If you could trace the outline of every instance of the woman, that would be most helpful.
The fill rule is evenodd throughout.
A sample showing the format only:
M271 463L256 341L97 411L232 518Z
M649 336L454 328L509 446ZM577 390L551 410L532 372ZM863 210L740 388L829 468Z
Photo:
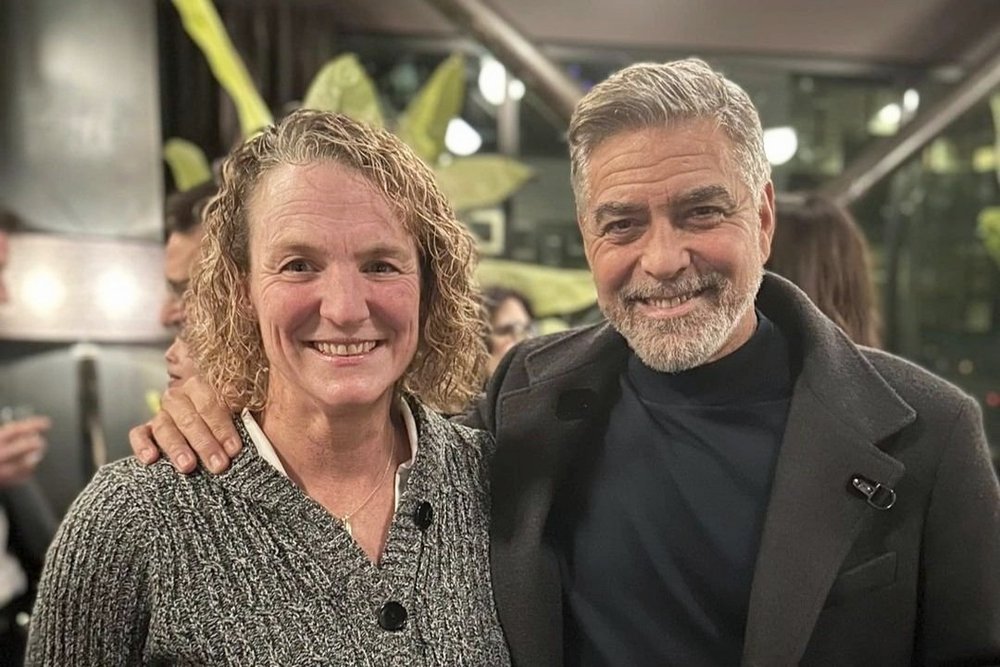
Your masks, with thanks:
M526 297L518 291L498 286L484 288L483 297L490 326L489 333L486 340L489 356L487 367L488 374L492 375L503 357L512 346L532 335L534 331L534 314Z
M453 216L428 169L395 137L334 114L300 110L237 149L224 165L220 194L207 207L202 258L193 278L188 333L200 371L232 409L245 449L225 474L182 477L165 463L145 468L132 459L104 467L71 508L49 557L29 641L31 664L509 664L508 652L494 609L488 571L488 466L493 446L487 435L448 423L429 408L448 409L467 401L480 385L485 358L477 295L472 285L474 242Z
M766 268L787 278L798 285L825 315L832 319L855 343L877 348L881 346L880 323L868 244L862 231L847 211L818 194L802 195L786 194L778 197L776 205L778 220Z

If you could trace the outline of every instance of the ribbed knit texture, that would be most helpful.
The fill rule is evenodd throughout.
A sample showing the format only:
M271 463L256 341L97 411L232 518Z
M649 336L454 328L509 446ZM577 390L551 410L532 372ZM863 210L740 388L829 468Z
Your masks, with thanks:
M201 471L184 478L163 461L147 468L130 458L103 467L71 507L48 554L29 637L28 665L288 665L507 665L511 662L496 615L489 575L489 463L494 449L490 435L455 425L411 402L419 433L417 457L391 526L381 565L373 566L335 518L259 457L244 431L244 450L225 474L216 477ZM400 631L385 631L378 623L379 608L389 600L400 602L408 614ZM433 522L424 532L415 524L414 512L425 500L433 507Z

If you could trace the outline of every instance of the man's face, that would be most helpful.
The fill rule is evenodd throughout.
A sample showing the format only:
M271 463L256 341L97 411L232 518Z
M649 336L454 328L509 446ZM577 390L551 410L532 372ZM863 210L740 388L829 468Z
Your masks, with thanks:
M0 304L5 303L9 300L9 296L4 278L4 272L8 261L9 243L7 234L0 230Z
M181 327L184 320L183 296L188 286L192 268L197 257L202 236L202 231L200 226L187 233L170 233L165 250L164 265L164 273L168 289L168 295L161 309L160 320L163 327Z
M647 366L662 372L679 372L713 361L733 352L750 338L757 324L753 304L761 279L773 232L773 191L770 183L759 193L750 192L729 154L730 141L713 122L697 120L672 126L621 132L600 143L592 154L586 176L588 198L579 222L600 305L608 319Z

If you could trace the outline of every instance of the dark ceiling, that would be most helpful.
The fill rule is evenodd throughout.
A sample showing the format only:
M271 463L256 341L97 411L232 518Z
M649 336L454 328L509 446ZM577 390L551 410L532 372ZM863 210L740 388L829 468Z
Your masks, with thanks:
M970 65L1000 42L1000 0L606 0L602 3L585 0L486 0L488 4L536 43L549 45L619 47L676 51L726 53L833 60L867 64L930 67ZM422 0L270 0L324 6L336 19L338 32L384 32L407 35L454 36L461 34L429 3Z

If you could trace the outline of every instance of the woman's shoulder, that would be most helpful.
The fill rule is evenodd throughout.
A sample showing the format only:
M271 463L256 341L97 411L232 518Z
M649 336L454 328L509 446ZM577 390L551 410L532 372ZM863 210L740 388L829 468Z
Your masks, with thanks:
M82 513L107 515L111 519L123 520L133 516L151 517L157 509L173 503L177 496L177 490L183 487L205 486L207 474L199 470L189 475L180 474L167 460L161 460L151 465L144 465L133 457L127 457L102 466L72 504L67 519Z

